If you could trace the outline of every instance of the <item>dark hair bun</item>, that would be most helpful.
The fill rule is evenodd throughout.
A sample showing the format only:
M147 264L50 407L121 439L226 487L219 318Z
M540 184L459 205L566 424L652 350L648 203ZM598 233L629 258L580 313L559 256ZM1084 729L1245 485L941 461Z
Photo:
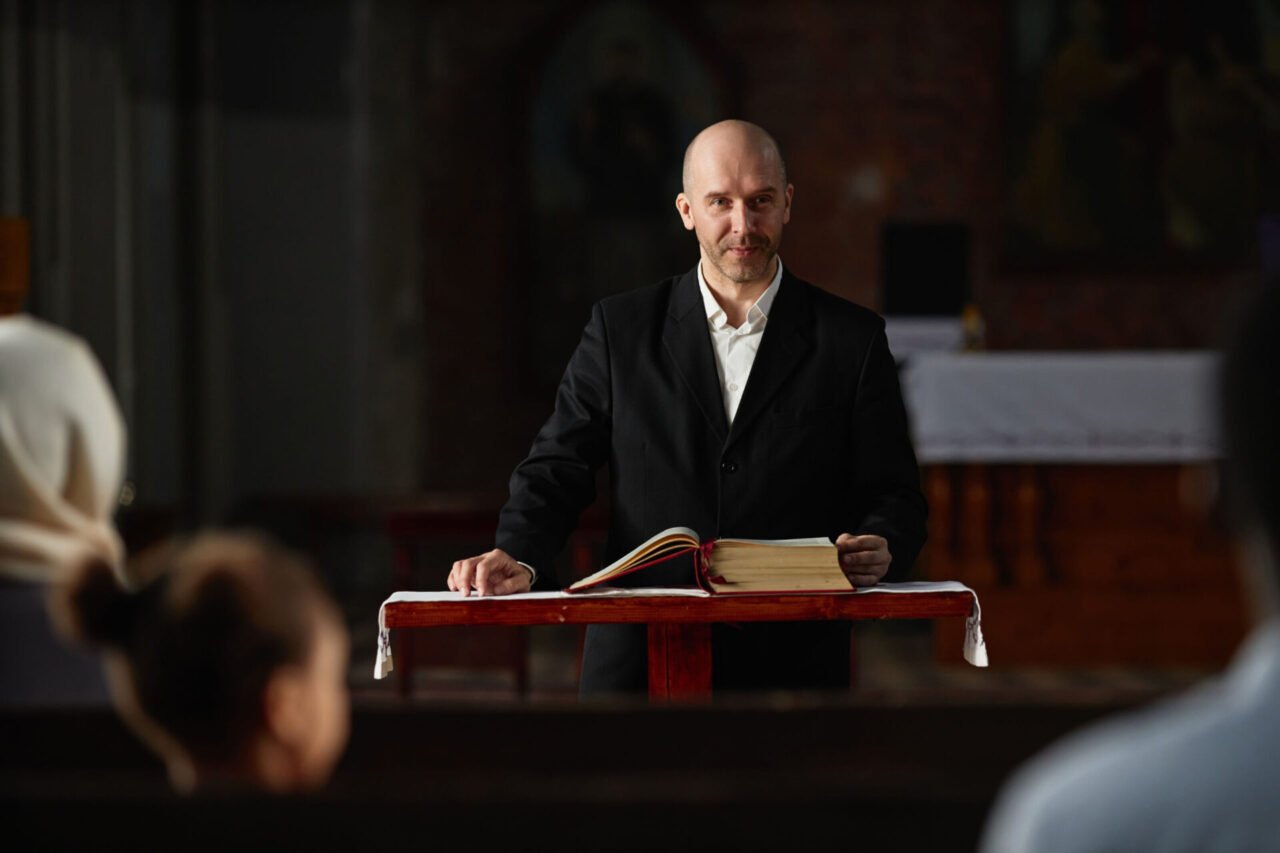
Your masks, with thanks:
M102 560L95 557L79 568L65 585L55 593L54 616L64 634L75 642L92 647L121 648L128 642L135 625L138 597L121 586L110 566Z

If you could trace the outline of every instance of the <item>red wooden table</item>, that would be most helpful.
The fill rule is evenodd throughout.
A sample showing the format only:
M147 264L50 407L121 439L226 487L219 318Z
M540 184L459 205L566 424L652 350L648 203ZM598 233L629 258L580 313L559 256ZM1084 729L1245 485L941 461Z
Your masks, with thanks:
M650 699L707 699L711 692L711 624L721 622L910 619L969 616L974 600L971 592L881 593L843 593L719 596L660 595L615 597L562 597L531 599L502 599L387 602L383 616L387 629L421 628L450 625L541 625L601 623L647 623L648 629Z

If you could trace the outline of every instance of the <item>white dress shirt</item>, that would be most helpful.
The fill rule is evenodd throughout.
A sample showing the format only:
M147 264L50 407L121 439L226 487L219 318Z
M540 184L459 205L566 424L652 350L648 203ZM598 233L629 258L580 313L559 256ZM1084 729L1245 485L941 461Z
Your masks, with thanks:
M700 264L697 269L698 282L706 312L727 419L731 427L742 397L768 320L768 314L779 289L783 268L779 257L774 277L766 290L749 309L744 323L736 328L729 325L727 314L717 301L706 282Z
M748 311L746 322L736 328L729 325L727 314L717 301L706 283L700 263L697 268L697 277L706 312L727 419L730 427L740 403L768 320L768 314L779 289L783 268L779 257L775 274L769 286ZM538 571L525 562L517 561L531 573L531 584L537 581Z

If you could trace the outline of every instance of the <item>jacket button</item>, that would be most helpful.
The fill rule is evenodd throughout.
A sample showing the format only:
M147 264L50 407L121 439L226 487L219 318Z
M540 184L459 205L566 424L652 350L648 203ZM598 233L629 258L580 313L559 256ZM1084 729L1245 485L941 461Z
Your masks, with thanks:
M738 467L736 463L727 461L722 463L721 470L726 473L732 473L736 472Z

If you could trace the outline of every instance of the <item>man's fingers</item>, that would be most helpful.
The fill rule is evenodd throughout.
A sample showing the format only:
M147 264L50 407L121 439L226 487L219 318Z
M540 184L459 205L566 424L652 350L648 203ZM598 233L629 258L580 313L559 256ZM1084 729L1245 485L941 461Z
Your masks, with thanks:
M478 561L475 572L474 585L479 595L483 597L490 593L490 577L495 569L495 560L489 556L485 556Z
M480 559L476 572L475 586L481 596L500 595L518 591L517 585L510 582L518 575L529 576L526 571L502 552L491 552Z
M460 580L460 590L464 596L470 596L475 586L475 577L478 568L479 558L469 558L464 561L463 571Z
M874 535L853 536L848 534L842 534L836 541L839 552L839 562L847 577L853 586L858 588L874 586L884 577L892 560L887 541L882 537Z
M469 596L471 591L476 558L469 558L455 563L455 568L450 577L450 584L451 588L461 593L464 597Z
M528 579L530 574L517 565L514 569L508 566L502 577L491 577L491 595L509 595L528 591L529 587Z
M526 591L530 588L531 573L522 567L501 549L496 549L481 555L454 562L447 580L447 588L469 597L473 589L481 596L501 595Z
M887 550L888 546L887 540L883 537L871 534L856 536L842 534L836 541L837 548L842 552L853 552L883 550Z
M876 551L860 551L841 554L839 558L842 565L849 568L878 565L882 564L886 565L892 560L888 551L878 550Z
M882 579L887 574L888 564L871 567L859 567L855 569L845 569L844 572L847 577L852 580L862 577L869 577L875 580Z
M875 585L883 578L883 572L875 573L855 572L846 575L855 587L866 587Z

